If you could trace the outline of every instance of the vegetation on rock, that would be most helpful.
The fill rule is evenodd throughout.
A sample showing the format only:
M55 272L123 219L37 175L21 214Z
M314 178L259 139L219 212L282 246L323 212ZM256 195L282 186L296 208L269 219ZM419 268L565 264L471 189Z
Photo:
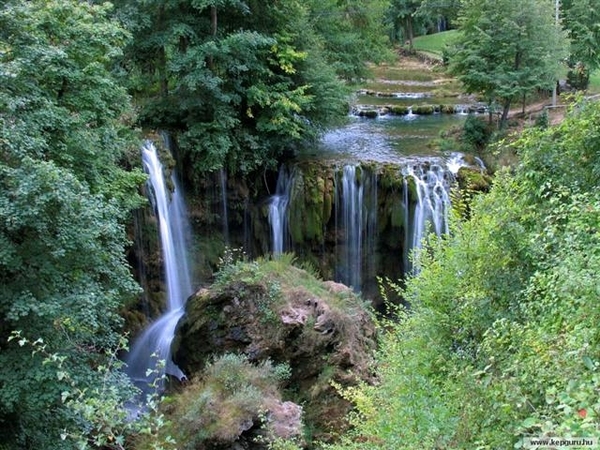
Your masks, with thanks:
M205 367L203 371L182 390L171 397L164 407L168 425L161 431L165 436L170 435L179 443L178 450L222 449L229 449L234 441L247 446L269 448L280 440L285 440L299 444L303 443L302 408L292 402L283 402L281 398L281 386L290 376L290 366L281 365L277 366L266 360L256 364L250 363L246 355L227 353L217 357ZM145 443L141 442L137 445L144 447Z
M347 287L331 282L323 282L310 273L291 264L292 256L286 254L272 260L232 261L223 266L212 288L202 290L189 300L186 315L178 327L175 345L175 357L178 364L186 373L196 376L204 370L212 355L221 355L229 353L242 354L253 364L262 364L266 361L289 366L290 376L285 385L284 395L304 408L304 420L314 439L328 439L343 428L343 416L348 410L348 403L336 394L331 382L347 386L370 381L372 374L372 353L375 348L375 331L369 307ZM189 392L186 388L180 395L185 399Z

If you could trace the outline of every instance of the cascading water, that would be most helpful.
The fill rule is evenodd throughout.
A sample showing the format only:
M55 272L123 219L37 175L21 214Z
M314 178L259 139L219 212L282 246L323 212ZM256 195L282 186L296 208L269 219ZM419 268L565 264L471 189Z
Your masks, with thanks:
M332 164L334 185L333 190L333 216L324 215L325 220L322 224L324 233L320 242L299 240L294 247L301 257L308 254L319 255L334 250L335 260L326 261L323 266L326 271L335 268L333 278L366 295L377 295L376 277L382 273L393 273L395 277L414 272L411 253L421 248L423 239L431 232L441 235L449 232L448 218L451 208L450 192L461 166L485 172L485 165L475 157L467 162L464 155L457 153L448 157L408 158L396 162L398 180L388 180L377 165L354 163L337 166ZM270 249L274 255L290 250L289 209L299 199L291 198L296 190L291 187L304 179L302 164L291 168L281 167L278 177L276 192L268 199L270 234ZM381 187L383 196L378 200L378 191ZM395 265L391 255L397 255L398 260Z
M269 199L269 212L268 216L271 229L271 238L272 246L271 250L273 255L280 255L285 249L285 243L288 231L287 226L287 210L289 202L290 193L294 178L293 173L289 173L283 165L279 172L275 194Z
M344 239L339 252L339 263L338 272L340 281L358 291L362 289L363 267L369 268L373 252L374 240L376 229L376 181L372 175L354 165L347 165L342 168L340 184L336 191L336 205L339 205L339 225L343 233Z
M149 190L152 194L151 199L158 221L164 269L165 282L167 290L167 308L163 315L148 327L135 342L126 359L127 367L126 371L137 386L144 392L148 392L152 383L156 380L162 380L166 374L182 379L186 377L172 361L170 348L176 326L184 311L185 300L193 293L187 251L189 240L189 229L183 197L175 176L172 177L174 190L170 198L164 177L162 165L159 160L155 146L150 142L146 142L142 149L142 161L145 169L149 176Z
M404 180L404 201L407 230L405 237L405 253L404 257L405 271L409 272L413 270L409 255L417 249L421 248L423 239L429 231L439 236L448 232L448 217L451 207L450 189L459 168L466 164L453 156L449 161L408 166L403 170ZM408 191L409 193L408 178L412 178L415 185L416 200L412 212L409 206Z
M356 174L356 166L344 166L341 183L342 185L341 201L342 219L342 226L345 231L345 242L342 255L343 263L341 276L344 283L359 291L361 287L362 271L361 272L362 260L363 207L363 186L358 184Z

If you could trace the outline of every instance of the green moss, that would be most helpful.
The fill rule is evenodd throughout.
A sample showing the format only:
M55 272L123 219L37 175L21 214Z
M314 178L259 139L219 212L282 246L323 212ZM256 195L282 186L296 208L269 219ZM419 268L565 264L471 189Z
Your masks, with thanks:
M192 325L190 328L190 332L194 332L212 321L219 320L221 312L212 304L210 292L205 290L197 293L193 298L193 300L186 309L186 312L188 319L185 320Z
M416 182L413 176L408 176L406 177L405 178L407 183L408 193L408 198L409 202L413 203L418 201L418 195Z
M408 114L409 108L406 106L398 105L394 105L389 108L391 114L396 115L404 115Z
M299 170L294 179L293 185L291 188L289 214L289 230L292 242L297 243L302 243L304 240L304 233L302 216L304 216L305 205L304 198L304 176Z
M471 168L463 167L459 171L457 176L460 188L463 190L486 192L490 189L492 181L490 176L477 170Z
M455 112L455 105L449 104L443 104L445 105L440 105L440 112L446 114L454 114Z
M379 114L377 110L373 109L369 109L367 110L362 110L357 114L361 117L373 118L377 118Z
M323 202L323 211L322 215L323 225L328 223L332 215L334 198L334 185L332 177L329 176L324 179Z
M219 263L219 259L223 253L226 245L222 233L216 232L210 235L204 235L200 234L195 236L189 251L193 258L192 264L194 272L192 275L194 279L207 279L211 277Z
M429 115L434 114L435 110L434 106L430 105L416 105L418 106L414 106L412 111L414 114L421 115Z
M401 228L404 226L404 215L403 195L405 187L404 182L404 178L397 166L389 165L382 168L379 176L378 195L379 210L378 225L379 231L382 232L386 227Z
M382 168L379 178L379 185L381 189L386 190L394 189L397 190L403 190L403 178L399 171L398 166L387 165Z
M405 221L405 209L403 204L400 198L394 198L391 206L390 217L391 227L401 228L405 226L404 219Z
M327 170L318 164L310 163L298 169L290 195L289 220L289 228L292 241L296 244L301 244L309 242L323 242L325 226L331 217L333 205L333 181Z

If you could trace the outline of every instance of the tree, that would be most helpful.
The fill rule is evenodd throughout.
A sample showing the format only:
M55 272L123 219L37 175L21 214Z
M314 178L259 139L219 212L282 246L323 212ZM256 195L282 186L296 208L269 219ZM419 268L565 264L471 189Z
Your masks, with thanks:
M438 26L438 31L443 31L448 28L449 25L452 25L457 18L461 9L461 0L423 0L421 3L419 14L426 17L436 18L439 24L444 26Z
M84 390L102 382L94 368L105 363L105 351L119 343L122 323L118 311L139 292L124 257L127 240L125 225L130 208L142 204L136 189L144 178L139 170L130 172L123 168L134 141L127 127L127 118L132 114L128 95L111 72L112 59L118 55L128 34L109 18L109 6L71 0L35 0L29 2L5 1L0 10L0 396L0 440L10 448L73 448L74 442L60 439L60 432L77 428L86 434L94 428L87 420L69 410L61 399L61 394L69 390L71 380ZM46 353L63 357L61 370L51 364L43 364L44 357L16 341L6 342L13 330L32 341L42 342Z
M398 34L396 30L402 29L402 37L404 41L409 43L409 48L412 49L413 45L415 22L417 21L419 9L421 5L421 0L392 0L387 13L389 20L393 25L394 35Z
M383 27L388 2L384 0L346 0L342 1L328 0L311 0L307 2L308 20L308 25L314 29L316 39L313 46L306 46L307 50L311 52L315 50L322 52L327 62L333 66L337 75L345 80L354 81L365 77L369 74L365 66L367 62L377 63L390 58L388 47L389 42L387 38L388 34Z
M176 137L180 148L179 161L186 170L188 179L224 167L233 172L247 173L276 165L282 155L313 139L326 127L347 114L346 90L338 76L356 77L364 67L366 55L376 55L374 42L380 43L381 34L375 33L378 3L355 0L343 2L327 1L302 3L294 0L267 2L252 0L187 2L174 0L169 2L124 2L120 7L120 14L131 27L134 39L126 51L127 68L134 82L135 95L141 107L140 122L146 127L168 130Z
M587 89L591 72L600 67L600 54L598 50L600 46L600 0L565 0L561 1L562 22L571 41L570 52L568 60L569 70L569 82L578 89Z
M522 99L538 90L551 89L557 79L562 60L566 54L567 41L565 35L555 23L552 6L548 0L527 0L519 3L509 0L494 1L488 0L468 0L465 4L460 20L460 33L450 59L450 69L462 82L467 92L480 94L492 109L498 103L502 109L501 126L505 125L512 102L516 99Z

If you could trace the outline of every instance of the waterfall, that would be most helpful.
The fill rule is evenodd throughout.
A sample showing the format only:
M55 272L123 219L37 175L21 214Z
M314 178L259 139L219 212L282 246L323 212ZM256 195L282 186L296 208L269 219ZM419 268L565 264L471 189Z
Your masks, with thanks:
M279 172L275 194L269 198L269 209L268 216L271 229L271 250L273 255L280 255L285 249L285 243L288 231L287 220L287 211L290 195L291 187L293 183L293 173L290 175L283 165Z
M448 216L451 207L450 192L451 184L454 179L453 171L435 162L429 165L424 164L406 167L404 171L405 181L405 193L409 192L406 178L410 177L414 180L416 199L412 213L412 221L407 211L407 235L404 258L406 272L412 270L408 254L416 249L421 248L423 239L427 233L432 232L439 236L448 232ZM407 195L405 195L405 207L409 206Z
M410 204L409 191L408 178L403 175L403 195L402 204L404 213L403 216L404 229L403 262L403 269L404 273L408 273L411 267L410 254L412 250L412 242L413 228L410 219Z
M338 272L340 281L358 291L362 289L363 268L371 269L372 264L373 250L375 243L377 206L376 189L376 180L373 174L368 173L354 165L347 165L342 168L340 184L336 189L336 193L339 219L335 227L340 226L344 236L339 255L339 263Z
M149 188L151 203L154 207L158 222L165 280L167 291L167 310L138 337L126 359L127 373L143 392L147 392L151 383L167 374L182 379L186 375L172 362L170 348L176 326L184 311L185 300L192 294L192 288L187 251L190 233L183 196L176 177L171 177L174 189L170 196L155 146L150 142L146 142L142 149L142 161L145 169L149 176ZM158 365L158 361L164 361L164 367Z
M358 291L361 289L362 272L362 246L363 220L363 198L364 190L362 185L359 185L356 175L356 166L346 166L343 168L341 205L342 211L342 225L346 235L343 256L344 264L343 277L344 283Z

